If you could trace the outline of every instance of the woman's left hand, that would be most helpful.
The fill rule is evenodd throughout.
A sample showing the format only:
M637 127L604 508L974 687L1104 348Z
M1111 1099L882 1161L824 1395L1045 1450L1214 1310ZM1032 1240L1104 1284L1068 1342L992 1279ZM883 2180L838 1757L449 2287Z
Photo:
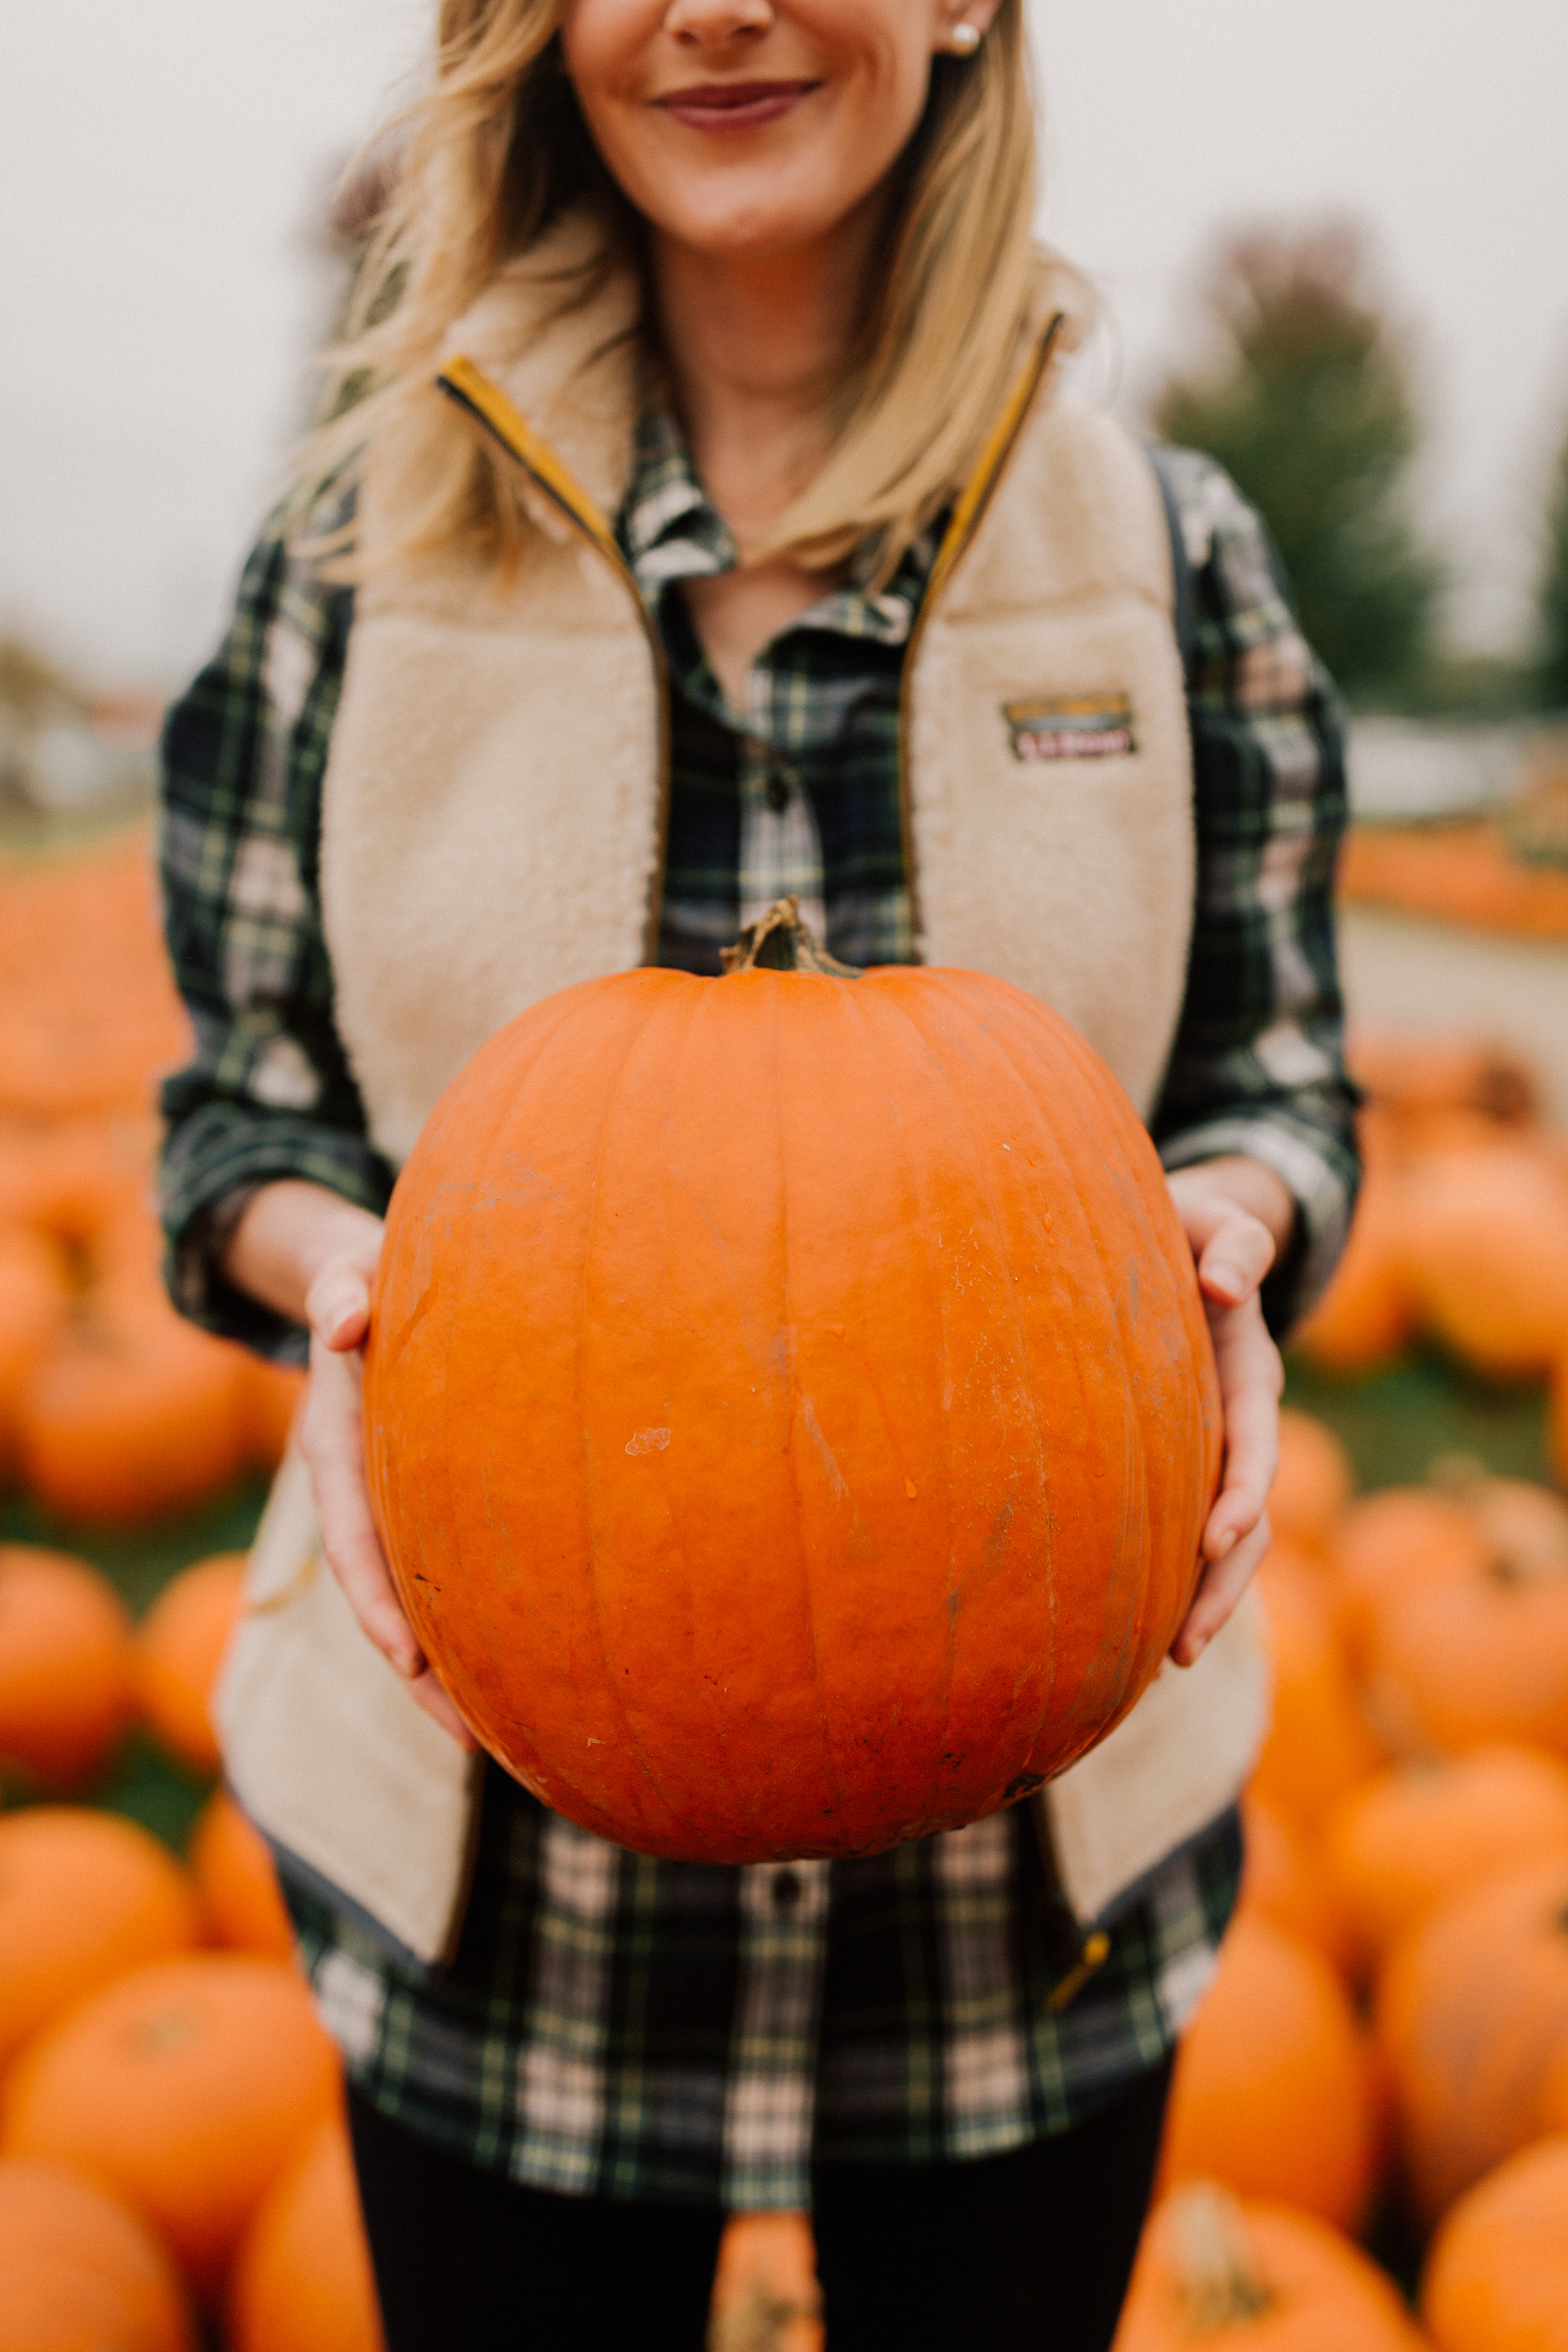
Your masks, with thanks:
M1224 1416L1224 1463L1221 1487L1201 1536L1203 1570L1192 1604L1169 1654L1179 1666L1191 1666L1227 1621L1255 1574L1271 1538L1266 1507L1279 1459L1279 1403L1283 1383L1282 1360L1264 1323L1258 1289L1293 1233L1296 1203L1279 1177L1260 1162L1237 1156L1171 1173L1169 1186L1194 1257L1216 1359Z

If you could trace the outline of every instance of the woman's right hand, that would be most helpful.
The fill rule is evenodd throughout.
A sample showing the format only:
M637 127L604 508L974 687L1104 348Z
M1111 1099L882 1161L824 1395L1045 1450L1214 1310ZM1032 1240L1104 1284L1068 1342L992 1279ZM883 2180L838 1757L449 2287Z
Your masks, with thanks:
M369 1328L371 1295L384 1230L382 1221L315 1186L289 1181L267 1185L250 1202L225 1255L225 1270L231 1280L310 1328L310 1376L299 1432L300 1449L310 1474L326 1559L366 1636L406 1681L417 1703L470 1753L478 1745L421 1648L399 1599L371 1511L365 1466L363 1405L363 1349Z

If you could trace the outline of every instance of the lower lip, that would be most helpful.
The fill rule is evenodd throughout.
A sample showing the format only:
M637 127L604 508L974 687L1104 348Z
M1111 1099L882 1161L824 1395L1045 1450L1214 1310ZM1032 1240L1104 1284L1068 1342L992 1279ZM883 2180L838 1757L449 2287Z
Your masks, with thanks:
M787 116L811 93L812 87L782 89L738 105L708 103L694 100L660 101L662 110L686 127L723 135L752 131L773 124Z

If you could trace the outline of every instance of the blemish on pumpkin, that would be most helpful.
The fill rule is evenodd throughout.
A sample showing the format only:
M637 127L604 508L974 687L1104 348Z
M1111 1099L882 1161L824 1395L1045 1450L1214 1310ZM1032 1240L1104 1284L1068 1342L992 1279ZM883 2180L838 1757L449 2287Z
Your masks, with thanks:
M669 1445L672 1433L670 1428L648 1428L637 1432L625 1447L627 1455L636 1456L663 1451Z
M906 1478L905 1485L905 1492L908 1499L917 1499L917 1490L914 1484Z

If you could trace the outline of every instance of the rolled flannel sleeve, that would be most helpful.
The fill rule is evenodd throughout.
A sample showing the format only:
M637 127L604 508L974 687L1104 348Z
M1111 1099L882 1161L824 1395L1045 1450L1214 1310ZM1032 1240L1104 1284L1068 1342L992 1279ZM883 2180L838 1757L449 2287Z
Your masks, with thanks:
M1173 492L1193 577L1194 615L1188 663L1197 856L1194 925L1184 1003L1152 1129L1164 1165L1173 1170L1226 1154L1242 1153L1272 1168L1298 1204L1296 1241L1265 1286L1263 1304L1271 1330L1282 1335L1321 1295L1342 1250L1359 1180L1352 1087L1346 1074L1333 918L1333 874L1346 815L1343 713L1335 691L1300 633L1267 529L1219 467L1194 452L1164 452L1163 465Z
M273 529L255 550L243 576L234 624L218 654L171 710L163 736L160 861L166 932L177 981L195 1036L193 1060L166 1081L161 1099L166 1131L159 1181L168 1282L174 1302L190 1319L281 1360L303 1360L305 1333L228 1285L217 1263L243 1203L261 1183L285 1177L311 1180L380 1214L389 1199L394 1171L370 1141L362 1101L332 1020L333 990L318 898L321 786L352 616L352 592L323 581Z

